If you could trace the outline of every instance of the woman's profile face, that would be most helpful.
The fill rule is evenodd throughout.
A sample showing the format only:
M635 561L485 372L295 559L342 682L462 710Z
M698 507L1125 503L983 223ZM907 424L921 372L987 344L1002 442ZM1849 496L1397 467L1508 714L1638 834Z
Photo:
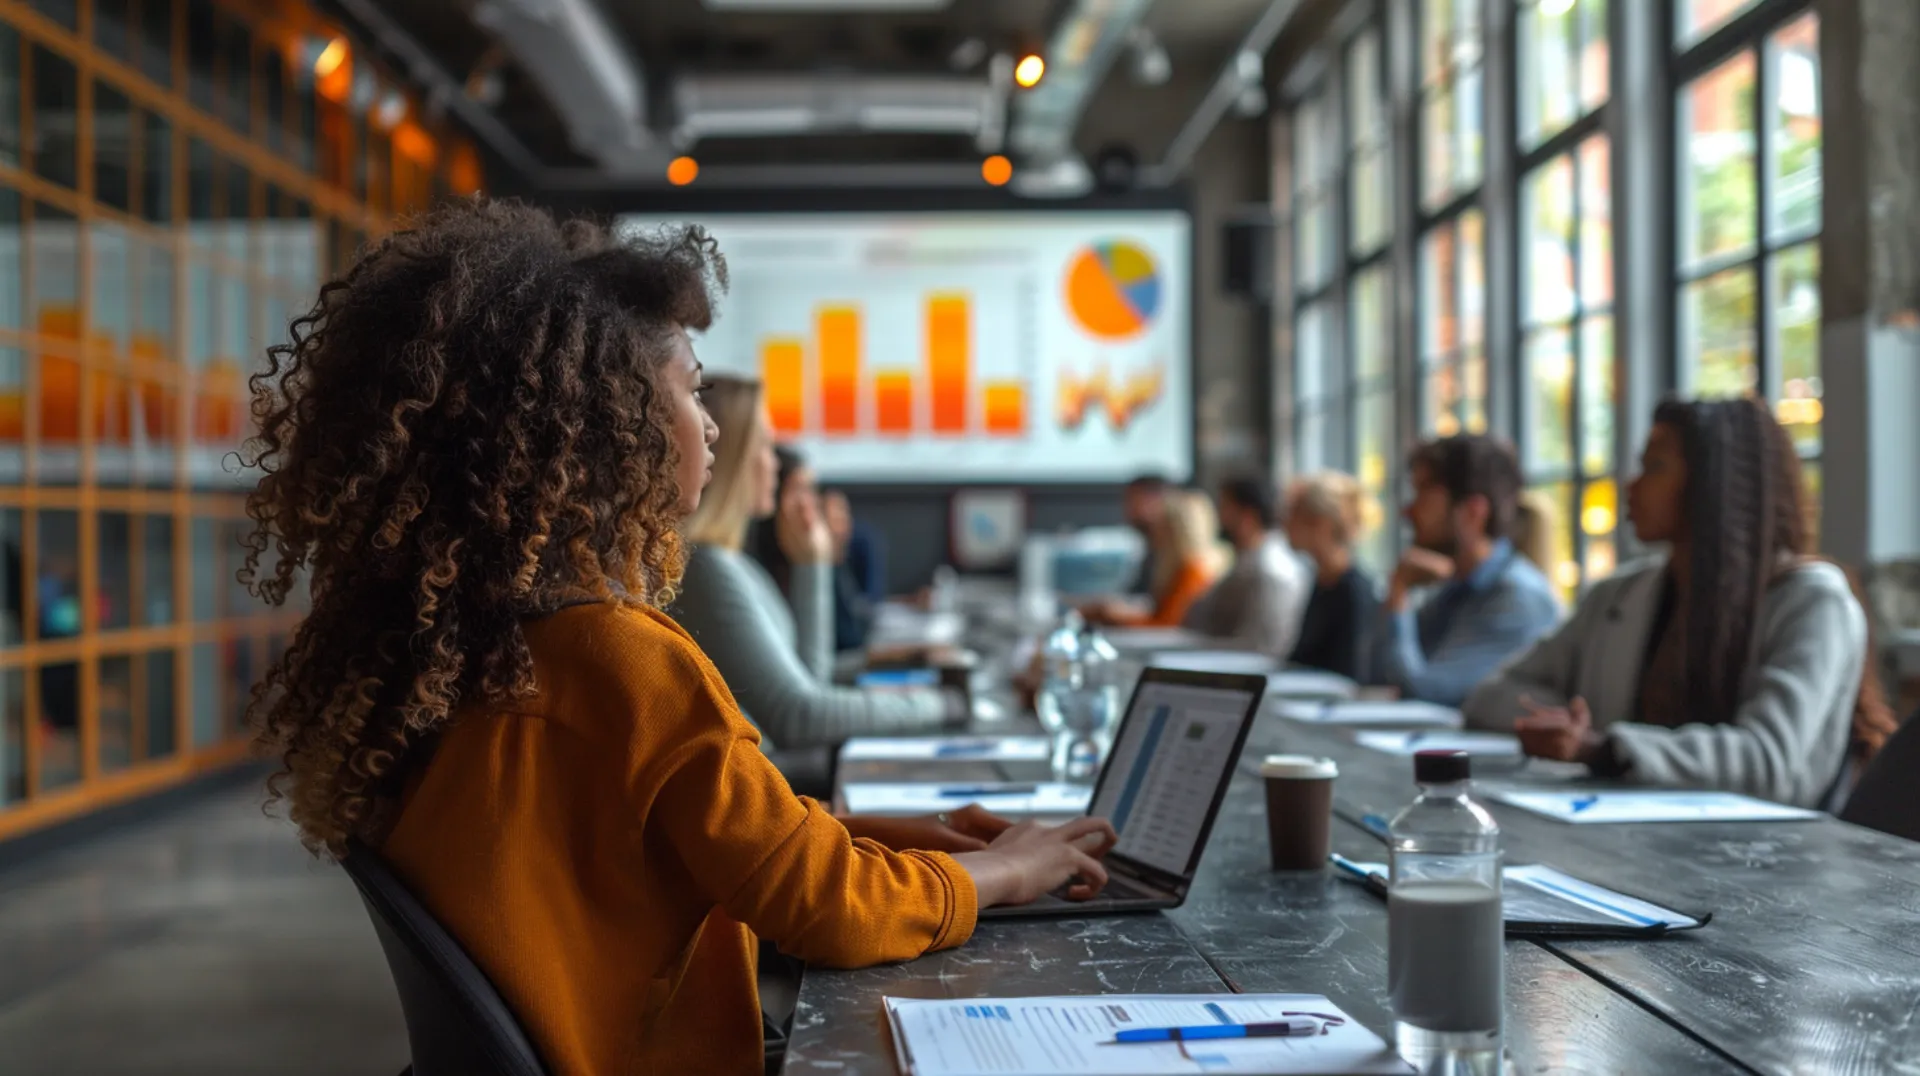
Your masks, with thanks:
M703 374L685 331L676 329L670 342L671 353L666 365L664 384L673 401L673 439L679 458L675 476L681 512L689 515L698 507L703 490L711 478L714 457L711 449L719 433L700 398Z
M1643 543L1670 542L1683 536L1685 528L1685 504L1687 469L1681 435L1671 424L1660 423L1653 426L1642 454L1640 472L1630 482L1627 491L1627 511L1637 539Z
M754 486L753 514L756 518L765 518L775 513L779 463L775 451L775 436L769 416L763 407L756 418L756 428L748 453L746 475Z

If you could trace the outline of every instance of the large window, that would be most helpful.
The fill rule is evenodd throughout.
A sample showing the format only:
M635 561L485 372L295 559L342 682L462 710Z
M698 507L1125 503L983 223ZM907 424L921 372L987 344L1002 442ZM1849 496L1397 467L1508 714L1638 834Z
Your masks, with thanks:
M257 479L232 463L249 425L245 379L316 296L322 269L345 256L328 237L355 238L386 228L390 218L315 169L316 102L324 92L313 55L333 32L298 6L183 0L71 0L33 5L46 19L0 13L0 553L0 838L245 756L243 716L254 680L280 648L300 612L262 608L234 580L248 529L241 491ZM478 184L456 133L397 124L393 166L412 179L381 195L396 212L424 208L420 169L449 170L464 160L464 191Z
M1394 307L1389 259L1394 217L1393 155L1383 36L1378 24L1369 22L1339 44L1329 76L1292 108L1294 258L1293 380L1295 465L1298 470L1340 469L1355 473L1369 502L1369 516L1390 497L1397 472ZM1392 552L1393 534L1375 527L1359 541L1360 556L1375 568L1384 568Z
M1820 299L1818 238L1821 213L1821 111L1817 21L1810 11L1756 23L1742 2L1697 0L1679 12L1676 41L1697 44L1676 56L1676 286L1678 385L1689 394L1720 397L1758 391L1770 399L1806 462L1809 482L1818 492L1823 388L1819 360Z
M1484 215L1477 205L1484 168L1483 34L1478 0L1424 0L1419 9L1421 125L1420 186L1422 213L1432 214L1420 241L1419 426L1423 437L1487 430L1486 304Z
M1569 598L1586 579L1610 573L1616 563L1617 491L1613 422L1619 399L1613 316L1612 196L1610 145L1601 128L1601 111L1609 98L1606 5L1604 0L1519 0L1516 61L1519 74L1516 144L1521 153L1518 217L1520 281L1518 369L1519 443L1529 495L1547 518L1552 537L1546 570Z

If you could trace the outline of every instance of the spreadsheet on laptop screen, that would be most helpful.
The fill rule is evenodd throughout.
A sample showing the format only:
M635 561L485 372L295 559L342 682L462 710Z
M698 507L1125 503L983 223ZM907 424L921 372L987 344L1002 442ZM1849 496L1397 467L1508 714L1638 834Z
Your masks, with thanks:
M1217 788L1232 764L1238 730L1253 697L1246 691L1143 682L1113 750L1090 814L1111 820L1120 838L1113 852L1175 875L1186 873Z

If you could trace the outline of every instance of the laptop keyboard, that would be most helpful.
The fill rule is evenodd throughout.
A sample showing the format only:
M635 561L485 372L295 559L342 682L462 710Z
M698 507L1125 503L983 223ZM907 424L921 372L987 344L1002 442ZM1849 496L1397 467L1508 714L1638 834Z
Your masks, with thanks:
M1136 887L1117 875L1110 875L1108 882L1097 895L1097 899L1108 900L1134 900L1155 899L1158 895ZM1063 900L1070 900L1069 892L1073 883L1068 883L1051 892L1050 896Z

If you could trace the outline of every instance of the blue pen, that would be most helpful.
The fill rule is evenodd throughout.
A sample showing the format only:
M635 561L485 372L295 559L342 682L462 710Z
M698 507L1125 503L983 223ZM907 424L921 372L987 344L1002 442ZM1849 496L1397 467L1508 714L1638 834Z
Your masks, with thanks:
M1130 1044L1269 1037L1299 1037L1315 1035L1321 1031L1319 1022L1312 1019L1289 1019L1280 1021L1246 1024L1221 1024L1186 1027L1131 1029L1116 1032L1115 1044Z
M1598 803L1601 797L1595 794L1573 800L1569 807L1569 812L1576 814L1582 812Z
M995 741L955 741L938 745L935 750L936 757L950 757L993 753L999 746Z
M1023 785L977 786L944 788L938 792L940 796L948 798L1020 795L1031 795L1037 792L1037 786L1031 784Z

